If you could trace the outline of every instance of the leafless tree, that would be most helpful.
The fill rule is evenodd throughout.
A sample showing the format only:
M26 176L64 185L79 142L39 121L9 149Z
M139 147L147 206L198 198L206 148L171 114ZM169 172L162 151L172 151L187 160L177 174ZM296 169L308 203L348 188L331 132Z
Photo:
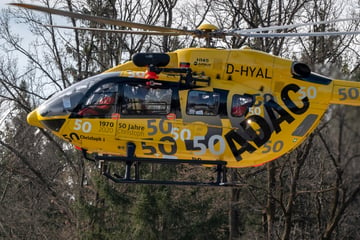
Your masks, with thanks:
M129 59L132 54L141 51L170 51L183 46L196 46L196 41L190 37L154 37L57 29L46 25L56 24L59 20L53 16L22 10L13 10L0 15L0 33L2 55L0 61L0 107L11 106L0 135L0 238L25 239L40 239L44 238L71 239L111 237L109 229L116 229L117 236L145 236L148 229L155 239L158 234L164 238L183 238L197 234L198 239L209 237L223 238L228 235L232 239L244 238L273 239L329 239L341 236L359 236L359 230L354 227L358 218L359 174L357 161L359 157L359 140L357 120L358 111L353 108L336 107L331 109L332 120L325 119L319 129L295 152L262 167L251 169L231 170L231 179L240 183L239 187L227 190L170 189L151 187L116 186L97 176L94 165L86 163L78 152L52 136L49 132L30 127L25 123L26 114L51 94L64 88L75 82ZM338 16L339 10L333 1L280 1L190 1L185 3L174 0L148 1L79 1L72 0L52 2L44 0L38 2L43 5L94 15L171 27L186 27L194 29L204 22L216 23L221 29L250 28L289 24L305 20L321 20ZM300 58L310 63L337 63L340 69L355 76L359 69L358 64L345 66L349 56L359 56L352 44L356 39L338 37L324 38L320 37L300 41L304 53L300 56L287 51L299 41L280 38L248 39L233 39L225 44L229 47L239 47L247 43L257 49L283 56ZM34 37L31 47L26 47L20 36L14 35L9 20L25 24ZM118 26L107 26L68 18L70 25L114 29L124 29ZM223 215L227 206L229 210L229 230L224 229ZM337 29L338 25L325 27L315 26L313 30L318 31ZM24 70L15 66L22 59L27 59L28 65ZM169 174L173 172L164 172L154 169L156 173ZM191 229L187 229L190 221L195 221ZM19 54L18 61L14 60L15 52ZM349 31L358 25L349 25Z

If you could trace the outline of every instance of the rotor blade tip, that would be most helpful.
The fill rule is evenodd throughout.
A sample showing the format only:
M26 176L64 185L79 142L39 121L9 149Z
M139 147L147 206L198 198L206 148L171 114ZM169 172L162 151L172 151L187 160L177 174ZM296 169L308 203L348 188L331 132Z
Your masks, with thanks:
M33 8L33 5L29 4L19 3L7 3L7 5L15 6L19 7L28 8L29 9Z
M16 6L23 5L20 3L6 3L7 5L11 5Z
M7 3L7 5L16 6L20 6L20 7L24 4L20 3Z

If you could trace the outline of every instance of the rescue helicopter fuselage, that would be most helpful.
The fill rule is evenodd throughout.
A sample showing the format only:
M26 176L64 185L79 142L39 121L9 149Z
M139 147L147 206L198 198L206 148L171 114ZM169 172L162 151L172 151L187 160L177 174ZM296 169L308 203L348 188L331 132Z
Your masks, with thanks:
M330 104L360 105L360 94L359 83L328 78L312 72L307 65L278 57L245 47L240 49L195 48L183 49L165 54L138 54L131 61L117 66L103 73L81 81L56 94L28 115L29 124L51 130L54 134L87 152L117 156L127 156L129 143L134 145L134 155L138 158L164 159L178 159L216 161L224 161L227 167L242 167L257 166L277 158L297 147L316 127Z

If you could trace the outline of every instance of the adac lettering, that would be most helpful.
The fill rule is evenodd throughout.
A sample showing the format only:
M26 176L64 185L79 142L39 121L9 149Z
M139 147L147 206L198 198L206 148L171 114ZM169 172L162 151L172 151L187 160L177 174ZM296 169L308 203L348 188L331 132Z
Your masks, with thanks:
M239 73L240 75L241 76L259 78L272 79L272 76L270 75L270 71L268 68L264 68L256 66L246 66L242 65L238 68L235 68L233 64L227 64L226 71L227 74Z
M252 153L262 146L270 139L271 135L274 131L277 133L281 132L281 124L284 122L291 124L295 119L292 114L300 115L304 113L309 109L310 105L308 97L306 97L300 100L302 105L300 107L294 103L294 99L290 99L290 92L297 93L301 88L295 84L289 84L284 87L281 92L281 99L287 108L284 108L272 98L264 99L264 108L269 118L268 122L264 117L257 115L252 115L245 118L240 124L239 128L236 130L232 130L225 135L225 138L233 154L237 161L242 160L241 154L245 152ZM256 129L253 128L254 124L256 125Z

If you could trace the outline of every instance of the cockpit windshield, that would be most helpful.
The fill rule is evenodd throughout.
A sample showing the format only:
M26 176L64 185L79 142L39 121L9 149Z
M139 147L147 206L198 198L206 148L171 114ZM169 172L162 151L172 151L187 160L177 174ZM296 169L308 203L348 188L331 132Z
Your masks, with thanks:
M68 114L78 105L80 101L86 93L88 89L96 83L105 77L102 75L98 75L93 77L86 79L74 84L62 91L54 95L48 100L43 103L39 108L39 113L44 117L59 116Z

